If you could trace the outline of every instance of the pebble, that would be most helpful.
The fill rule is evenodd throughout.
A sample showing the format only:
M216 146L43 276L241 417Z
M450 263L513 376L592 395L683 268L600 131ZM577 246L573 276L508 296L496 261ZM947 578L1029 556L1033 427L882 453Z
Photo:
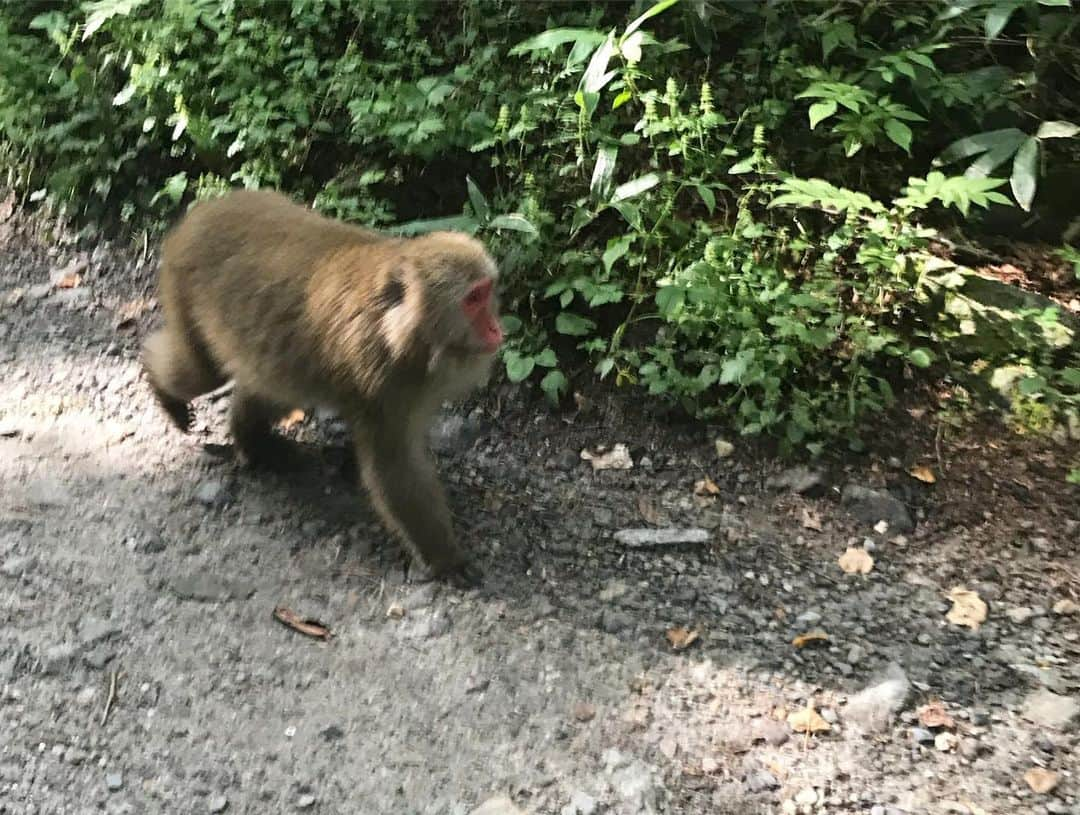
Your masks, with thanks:
M847 663L853 666L857 666L866 657L867 653L866 649L855 643L848 651L846 658Z
M121 773L108 773L105 777L105 782L107 789L114 792L121 789L123 785L123 779Z
M195 500L204 505L210 507L214 506L220 503L224 500L225 492L225 487L223 482L218 479L211 479L201 483L194 493Z
M796 804L804 806L812 806L818 802L818 792L812 787L805 787L796 794L795 799Z
M97 695L97 690L93 687L85 687L78 692L75 698L77 704L82 707L88 707L93 704Z
M489 799L471 812L470 815L525 815L508 797L502 796L498 796Z
M1034 611L1028 607L1017 607L1006 610L1006 615L1014 624L1021 625L1029 621L1034 615Z
M301 810L307 810L314 806L316 802L315 796L311 794L304 794L299 797L297 801L297 808Z
M630 588L624 581L613 579L607 583L603 589L597 595L599 600L605 602L609 602L625 595L629 592Z
M617 634L632 627L633 625L633 619L629 614L622 612L608 609L601 612L600 623L600 627L606 632L610 634Z
M717 438L714 443L716 454L719 459L725 459L731 456L735 449L735 445L725 439Z
M571 794L569 803L561 809L560 815L594 815L597 810L597 800L582 790L578 790Z
M884 520L888 525L889 530L903 534L912 532L916 526L905 504L887 491L874 490L860 485L848 483L843 489L841 496L841 503L846 506L853 516L864 523L872 525Z
M709 531L699 527L683 528L671 528L659 529L647 528L635 528L618 530L614 535L615 541L625 546L632 548L684 544L694 544L707 543L709 539Z
M807 625L816 625L821 621L822 615L815 611L809 610L804 612L797 617L797 622Z
M225 796L219 795L211 798L208 803L208 811L211 813L220 813L225 811L228 807L228 801Z
M1080 711L1080 705L1075 698L1056 694L1043 688L1029 694L1025 700L1022 710L1022 715L1030 721L1042 727L1065 730Z
M864 689L850 699L845 709L845 717L864 730L871 732L883 730L906 703L911 691L911 684L902 668L894 662L889 664L883 673Z
M1061 616L1070 616L1080 613L1080 605L1070 599L1063 599L1058 601L1054 604L1052 609L1055 614Z
M768 478L766 484L770 489L779 490L788 490L792 492L813 497L823 494L827 489L827 480L822 472L802 466L795 466Z
M748 773L744 779L744 785L747 792L751 794L758 794L774 790L779 788L780 784L776 777L769 771L762 769L758 769Z
M923 728L915 727L910 730L911 740L917 744L926 744L933 743L935 738L933 733L928 730Z

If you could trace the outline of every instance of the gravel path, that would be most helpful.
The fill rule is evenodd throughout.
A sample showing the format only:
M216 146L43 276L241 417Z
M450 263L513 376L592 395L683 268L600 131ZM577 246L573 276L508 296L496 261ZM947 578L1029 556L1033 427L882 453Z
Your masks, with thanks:
M153 258L102 243L88 251L57 228L15 215L0 232L0 813L546 813L562 815L665 813L1080 813L1080 636L1077 495L1033 465L1022 478L922 484L904 473L925 450L818 471L787 470L740 447L721 460L706 429L625 420L606 406L559 417L498 384L481 405L449 415L433 435L463 534L487 574L482 589L461 593L411 572L341 468L343 431L331 417L311 417L289 432L303 443L308 465L292 478L254 474L234 461L224 428L228 396L200 400L194 434L173 432L154 404L137 365L138 343L153 321ZM988 618L974 630L948 621L949 591L962 584L988 604ZM706 530L692 542L633 545L618 530L668 527ZM595 471L580 450L625 441L633 469ZM273 619L277 605L330 627L329 642L305 636ZM869 574L845 574L837 560L852 545L875 560ZM962 525L944 507L943 493L972 510ZM995 477L992 450L956 454L982 464ZM794 732L791 716L814 722L816 734Z

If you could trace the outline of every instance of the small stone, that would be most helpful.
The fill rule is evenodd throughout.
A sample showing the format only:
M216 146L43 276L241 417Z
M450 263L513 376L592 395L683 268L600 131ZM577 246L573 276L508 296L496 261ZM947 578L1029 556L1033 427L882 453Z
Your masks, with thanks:
M26 292L27 296L31 299L36 300L40 300L48 296L52 290L52 284L46 284L39 284L29 287Z
M766 485L771 489L778 490L786 490L796 493L814 497L824 494L828 486L826 478L822 472L802 466L797 466L788 469L767 479Z
M107 789L114 792L120 790L123 785L123 779L121 773L108 773L105 777L105 782Z
M14 556L6 559L0 567L0 573L5 577L14 579L22 577L25 573L30 571L36 566L36 559L32 556Z
M201 483L194 493L195 500L204 505L210 507L215 506L224 501L225 493L225 487L223 481L216 479L211 479Z
M974 760L979 756L982 751L980 742L974 738L969 737L961 740L959 747L959 751L962 757L969 760Z
M866 649L857 644L853 644L848 652L845 660L853 666L857 666L866 657Z
M735 445L725 439L717 438L714 443L716 454L719 459L727 459L734 453Z
M208 811L211 813L220 813L225 811L228 807L228 802L225 796L219 795L210 798L208 804Z
M42 666L44 674L58 674L67 671L78 650L74 644L65 642L50 646L45 650L42 656Z
M1034 611L1028 607L1017 607L1006 610L1006 615L1015 625L1022 625L1030 620L1034 615Z
M561 809L560 815L593 815L596 813L597 803L596 799L583 791L577 789L571 796L569 803Z
M584 723L591 721L596 716L596 710L594 706L586 702L577 702L572 709L572 716L578 721Z
M611 580L605 586L597 595L598 599L603 602L609 602L625 595L629 592L630 588L624 581L618 580Z
M89 667L96 670L102 670L115 657L115 652L109 647L103 645L99 645L83 653L83 661Z
M308 793L300 796L297 801L297 808L301 810L305 810L309 809L315 805L316 799L314 795Z
M818 800L818 792L812 787L805 787L797 793L794 800L798 805L810 807L816 804Z
M906 505L887 491L880 491L849 483L844 488L841 495L841 503L848 507L849 512L860 521L870 525L883 521L887 523L890 530L903 534L913 532L915 524Z
M470 815L525 815L509 798L503 796L498 796L489 799L471 812Z
M911 739L914 743L922 745L932 743L934 742L934 734L928 730L923 728L915 727L910 730Z
M1080 605L1068 598L1057 601L1054 605L1053 610L1054 614L1061 616L1070 616L1080 613Z
M76 695L75 699L77 704L81 707L88 707L93 704L97 695L97 690L93 687L84 687Z
M751 794L758 794L778 789L780 784L776 777L769 771L762 769L758 769L751 772L747 773L743 781L746 791Z
M84 645L90 645L107 640L120 633L121 629L118 625L110 621L87 615L79 622L79 638Z
M633 618L627 613L607 609L602 612L600 620L600 627L606 632L610 634L617 634L630 628L633 626Z
M1028 720L1042 727L1066 730L1080 712L1080 706L1075 698L1059 695L1043 688L1029 694L1023 705L1022 714Z
M897 663L890 663L882 674L873 682L849 700L845 709L845 718L868 732L880 731L889 725L895 716L905 705L911 691L911 685L903 669Z
M821 614L813 610L809 610L804 612L797 617L797 621L802 624L812 626L818 624L822 618Z
M709 532L702 528L690 527L692 528L665 528L661 529L645 528L624 529L617 531L614 535L615 541L625 546L632 548L686 544L696 544L707 543L709 539Z
M768 745L776 747L785 744L790 738L790 729L785 723L769 717L763 717L754 721L752 728L753 740L764 740Z
M934 738L935 748L941 752L950 752L956 749L958 745L958 737L954 734L950 732L939 732Z
M338 725L331 725L320 731L320 735L326 742L340 741L344 736L344 732Z

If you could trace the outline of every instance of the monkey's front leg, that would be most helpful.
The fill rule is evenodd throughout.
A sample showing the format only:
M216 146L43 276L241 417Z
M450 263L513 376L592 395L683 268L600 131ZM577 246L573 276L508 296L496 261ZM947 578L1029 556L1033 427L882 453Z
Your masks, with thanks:
M433 462L424 447L424 434L410 432L404 421L388 421L358 425L355 436L361 478L377 511L387 526L402 539L407 548L427 564L436 575L467 586L475 586L480 582L481 574L455 542L451 514Z

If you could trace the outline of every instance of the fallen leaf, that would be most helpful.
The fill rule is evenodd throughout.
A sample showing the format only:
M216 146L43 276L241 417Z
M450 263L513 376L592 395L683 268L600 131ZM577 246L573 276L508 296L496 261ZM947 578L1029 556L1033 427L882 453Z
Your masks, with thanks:
M808 704L805 709L791 713L787 718L788 725L796 732L811 734L831 731L831 725L817 713L812 704Z
M936 483L936 477L932 470L928 467L920 465L912 468L908 471L910 476L926 484L932 484Z
M330 629L317 620L300 618L296 613L284 606L277 606L273 611L274 618L288 627L300 633L314 638L326 640L332 636Z
M579 702L573 706L572 713L575 719L584 723L592 720L596 714L596 710L594 706L586 702Z
M706 477L694 483L694 494L698 496L715 496L720 494L720 489L707 475Z
M76 273L66 273L56 281L56 287L60 289L68 289L77 287L81 281L81 277Z
M919 721L922 726L929 729L938 728L942 728L951 729L955 728L955 721L946 711L941 701L934 701L925 705L919 709L918 714Z
M657 526L662 525L662 519L659 512L651 500L644 495L640 495L637 500L637 508L643 520L652 525Z
M393 619L402 619L405 615L405 610L399 603L392 603L388 608L386 612L386 617Z
M684 650L699 639L699 635L698 631L681 627L670 628L666 633L666 637L674 650L679 651Z
M829 640L828 633L820 629L816 629L797 636L792 640L792 645L796 648L802 648L808 644L814 642L821 642Z
M979 625L987 619L988 607L978 594L959 585L949 591L947 598L954 604L947 615L948 621L959 626L966 626L974 630L978 629Z
M300 409L294 409L289 414L279 421L278 426L283 430L288 430L305 419L305 412Z
M586 449L581 451L580 456L583 460L589 461L594 471L613 469L626 470L633 468L633 462L625 444L620 443L615 445L610 451L602 452L600 447L595 453Z
M1028 786L1037 794L1047 794L1057 787L1060 781L1060 777L1058 773L1039 767L1035 767L1028 770L1023 777Z
M802 512L802 524L804 528L816 531L822 531L823 528L821 519L818 512L808 507L803 507Z
M838 560L840 568L846 573L851 574L855 573L862 574L867 574L872 570L874 562L873 558L865 549L849 547L845 552Z

